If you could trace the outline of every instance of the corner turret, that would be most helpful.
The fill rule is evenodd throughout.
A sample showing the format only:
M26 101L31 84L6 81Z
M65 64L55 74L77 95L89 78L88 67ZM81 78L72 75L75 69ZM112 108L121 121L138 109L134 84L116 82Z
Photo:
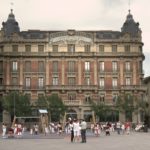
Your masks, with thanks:
M134 21L132 14L131 14L129 9L129 14L127 16L126 20L121 29L122 34L128 33L132 36L130 37L137 37L141 36L141 29L139 27L139 23Z
M20 29L18 23L15 19L15 14L14 16L13 11L11 8L11 11L6 22L3 22L2 25L3 26L2 29L4 33L4 35L8 37L9 36L10 36L14 33L19 33L20 31Z

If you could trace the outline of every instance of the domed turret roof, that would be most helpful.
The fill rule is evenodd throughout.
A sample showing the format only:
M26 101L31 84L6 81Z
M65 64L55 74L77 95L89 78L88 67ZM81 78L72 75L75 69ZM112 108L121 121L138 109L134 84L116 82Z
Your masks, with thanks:
M13 11L11 8L11 11L9 15L8 14L8 18L7 21L2 23L3 28L2 28L4 31L5 36L10 36L14 33L19 33L20 31L20 29L18 23L15 19L15 14L14 16Z
M139 27L139 23L138 22L136 23L133 18L133 16L130 12L130 11L129 9L129 14L127 15L125 23L124 22L122 29L121 27L121 31L124 35L124 33L128 33L133 37L137 37L139 33L140 32L141 32L140 28Z

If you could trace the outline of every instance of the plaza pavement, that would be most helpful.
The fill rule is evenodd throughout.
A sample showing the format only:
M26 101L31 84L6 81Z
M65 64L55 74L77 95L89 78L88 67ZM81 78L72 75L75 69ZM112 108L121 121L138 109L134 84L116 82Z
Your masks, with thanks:
M46 136L41 134L42 135L35 136L27 134L22 138L4 139L3 140L0 136L0 150L150 150L150 132L146 133L142 132L133 132L129 135L119 135L117 135L116 131L115 133L111 133L111 135L106 137L104 133L102 133L100 137L96 137L93 135L88 133L87 138L87 143L83 143L77 142L72 143L70 142L70 138L69 136L49 135Z

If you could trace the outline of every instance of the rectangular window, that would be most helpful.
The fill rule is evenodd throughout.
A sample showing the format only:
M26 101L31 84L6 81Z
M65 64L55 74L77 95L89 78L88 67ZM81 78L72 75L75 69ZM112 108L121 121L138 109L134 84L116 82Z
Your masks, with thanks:
M88 72L90 71L90 62L88 61L86 62L85 63L85 71Z
M143 52L142 47L143 46L139 46L139 52L142 53Z
M76 82L74 77L69 77L68 80L68 84L71 85L75 85L75 81Z
M58 45L53 45L52 48L53 52L58 52Z
M104 70L104 62L102 60L100 63L100 71L103 72Z
M113 78L112 83L113 88L116 88L118 84L117 82L117 78Z
M0 46L0 52L4 52L4 46Z
M18 45L12 45L12 52L18 52Z
M43 98L44 96L44 94L42 93L38 93L38 98Z
M116 73L117 69L117 63L118 62L114 61L112 63L112 71L115 71Z
M99 45L99 52L102 53L104 52L104 45Z
M31 72L31 61L26 61L25 64L25 69L24 67L25 72Z
M53 77L52 84L54 85L58 85L58 78L57 77Z
M130 71L131 69L130 62L125 62L125 69L126 71Z
M104 83L105 85L104 81L104 78L100 78L99 82L100 88L104 88Z
M130 78L126 78L125 83L126 81L126 85L131 85L131 79Z
M44 52L44 45L38 45L38 52Z
M0 78L0 85L4 84L3 83L3 78Z
M85 79L85 85L90 85L90 79L91 78L87 77Z
M76 100L76 93L68 93L68 100Z
M25 45L25 52L31 52L31 45Z
M103 103L105 102L105 96L106 95L102 94L100 96L100 102Z
M53 72L57 73L58 71L58 61L53 61L53 62L52 66L53 64L52 68Z
M89 45L85 45L84 48L85 52L90 52L91 46Z
M139 69L140 73L143 73L143 65L142 61L139 61Z
M31 93L26 93L25 95L27 96L30 101L31 99Z
M15 77L13 77L12 80L12 85L17 85L18 81L19 80Z
M4 72L3 71L3 61L0 61L0 73Z
M117 52L117 45L112 45L112 52Z
M118 98L118 94L117 93L113 93L112 98L112 102L115 103L117 102Z
M30 88L31 84L31 80L28 76L26 79L25 77L25 84L26 88Z
M87 103L91 102L91 98L90 94L87 93L85 96L85 102Z
M125 46L124 49L125 47L125 52L130 52L130 45L125 45Z
M41 76L38 80L38 84L39 88L43 88L44 86L44 80Z
M75 45L73 44L68 44L68 52L75 52Z
M44 65L44 62L43 61L39 61L38 64L38 71L40 72L44 72L44 67L45 69Z
M17 71L18 69L18 62L17 61L13 61L12 64L12 71Z
M68 64L68 72L75 72L75 61L69 61Z

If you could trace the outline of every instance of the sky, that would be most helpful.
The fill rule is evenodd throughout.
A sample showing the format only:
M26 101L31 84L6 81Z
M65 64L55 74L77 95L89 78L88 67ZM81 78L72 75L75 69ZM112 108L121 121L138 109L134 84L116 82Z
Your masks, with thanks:
M121 31L122 26L125 21L129 8L133 17L135 22L139 22L142 33L142 40L144 44L143 48L143 52L145 56L145 59L143 64L145 77L150 76L150 43L149 39L150 31L150 21L149 4L149 0L0 0L0 24L8 19L8 14L10 13L10 9L13 8L13 10L15 17L19 24L21 31L25 31L30 29L49 30L66 30L70 29L81 30L106 30ZM1 29L2 25L0 25Z

